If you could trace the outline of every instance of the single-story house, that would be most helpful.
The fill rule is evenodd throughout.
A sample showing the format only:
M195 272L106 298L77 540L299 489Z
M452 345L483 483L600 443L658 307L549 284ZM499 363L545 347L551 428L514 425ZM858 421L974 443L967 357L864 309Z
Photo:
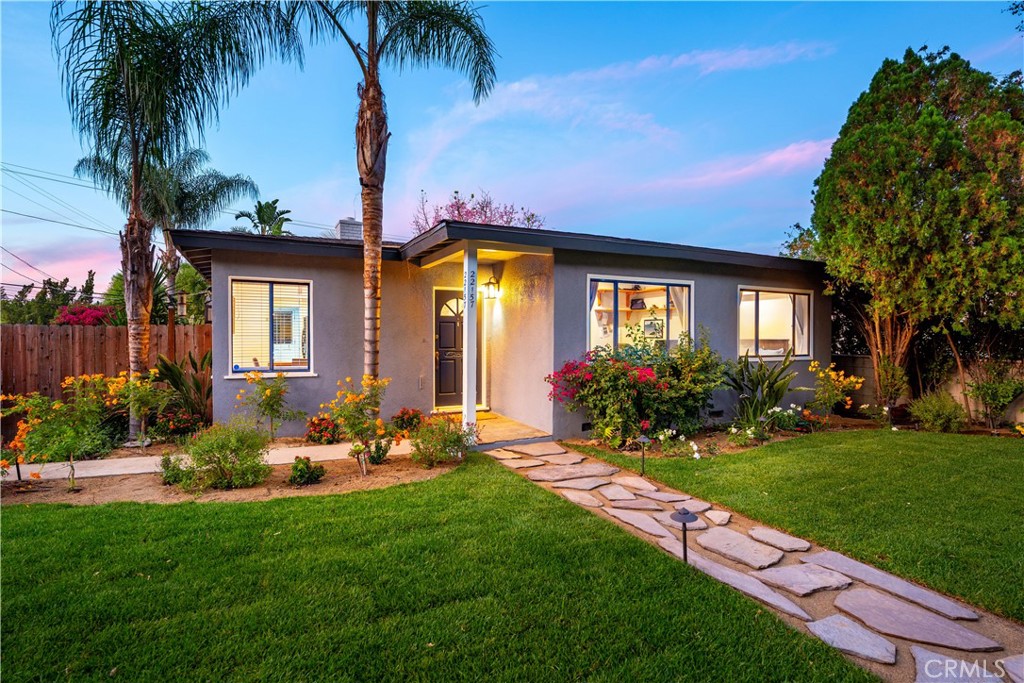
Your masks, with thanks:
M380 375L392 379L382 411L386 417L404 406L430 411L462 411L465 421L475 421L477 411L491 411L559 438L583 436L588 428L586 415L574 414L548 399L547 375L596 346L628 344L627 326L641 326L644 335L669 348L682 336L706 329L712 346L726 359L751 354L778 358L792 349L800 375L792 386L809 386L813 380L806 368L812 359L827 365L830 358L831 304L823 293L824 269L819 262L616 237L445 221L404 243L383 244ZM363 303L361 238L341 221L337 238L259 236L228 232L174 230L176 248L211 282L214 361L213 400L215 420L226 420L235 408L235 396L247 370L282 372L289 377L291 405L312 415L335 394L339 378L362 376ZM710 416L729 418L735 395L725 390L717 392ZM282 433L302 433L302 423L287 424Z

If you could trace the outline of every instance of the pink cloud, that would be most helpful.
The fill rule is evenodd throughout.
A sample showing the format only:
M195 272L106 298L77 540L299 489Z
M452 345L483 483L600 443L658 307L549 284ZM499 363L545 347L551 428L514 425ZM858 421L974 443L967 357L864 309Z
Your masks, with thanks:
M68 242L41 244L5 239L5 246L22 258L59 280L66 277L70 279L69 286L80 286L90 270L96 271L95 289L98 293L104 291L112 275L120 269L120 252L116 241L104 238L77 240L72 244ZM11 268L41 282L46 277L5 253L2 262L2 282L27 283L24 277L20 277L11 272Z

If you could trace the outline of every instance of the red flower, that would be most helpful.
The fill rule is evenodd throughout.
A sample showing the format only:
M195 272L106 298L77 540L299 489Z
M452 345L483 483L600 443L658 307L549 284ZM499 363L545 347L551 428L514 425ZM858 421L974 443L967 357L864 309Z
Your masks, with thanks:
M645 431L649 429L650 429L650 421L648 420L641 420L640 423L641 430Z

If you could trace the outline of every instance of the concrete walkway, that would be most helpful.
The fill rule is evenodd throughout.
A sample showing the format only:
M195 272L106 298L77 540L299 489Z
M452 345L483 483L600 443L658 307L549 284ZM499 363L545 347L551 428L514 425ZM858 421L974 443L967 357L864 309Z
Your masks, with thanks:
M497 461L554 493L622 527L677 558L682 559L682 526L669 516L683 507L698 517L687 525L688 562L692 567L762 603L790 625L840 650L857 664L888 681L982 681L1024 683L1024 627L829 550L763 525L737 514L600 461L565 449L554 443L532 443L487 451Z
M75 463L75 478L82 478L160 473L160 456L140 456L136 457L79 461ZM348 458L351 446L348 442L329 445L308 445L272 448L268 453L267 462L272 465L291 464L296 457L309 457L314 461L327 461ZM21 464L22 479L28 480L33 472L40 472L40 478L46 480L67 479L69 472L68 463L45 463L43 464ZM407 441L392 448L391 453L395 455L408 455L410 446ZM5 481L13 481L16 477L16 470L12 466Z

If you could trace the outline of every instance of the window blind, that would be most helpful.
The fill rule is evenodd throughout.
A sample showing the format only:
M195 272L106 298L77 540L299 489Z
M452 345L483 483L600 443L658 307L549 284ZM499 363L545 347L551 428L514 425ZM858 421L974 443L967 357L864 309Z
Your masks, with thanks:
M309 371L309 284L299 283L260 282L236 280L231 283L231 365L233 373L253 370L270 371Z

